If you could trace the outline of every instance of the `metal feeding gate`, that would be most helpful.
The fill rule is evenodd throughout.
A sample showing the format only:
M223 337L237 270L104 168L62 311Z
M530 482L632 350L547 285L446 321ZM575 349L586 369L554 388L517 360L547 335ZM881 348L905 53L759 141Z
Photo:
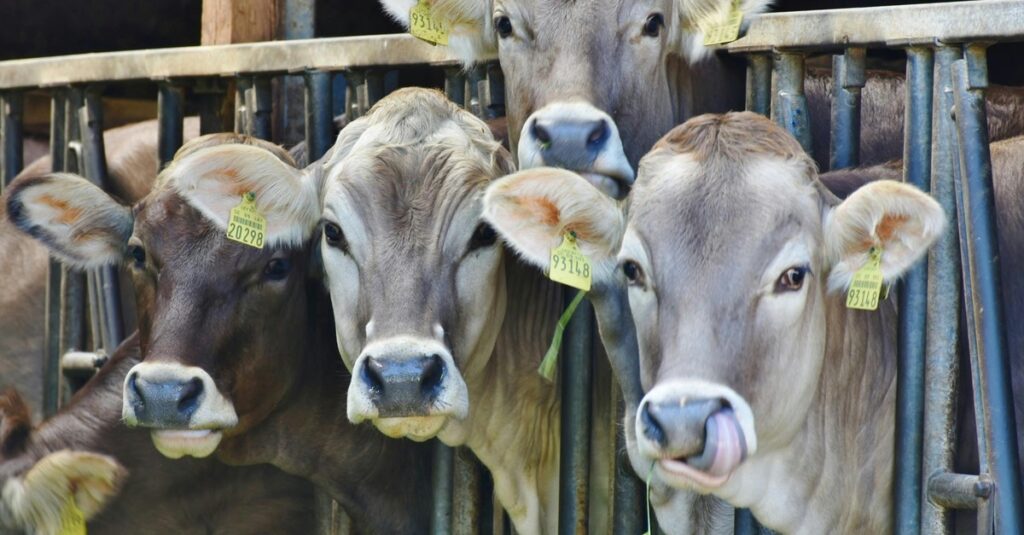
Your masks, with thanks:
M1017 0L988 1L776 14L754 17L745 36L721 48L748 57L747 108L774 118L809 151L811 144L807 101L803 94L805 54L834 51L831 168L857 166L860 134L860 92L864 85L867 48L906 50L905 180L931 193L955 221L923 262L900 282L894 524L896 533L946 533L952 509L977 509L980 533L1024 533L1024 511L1000 288L993 194L984 94L987 83L986 46L997 41L1024 41L1024 3ZM46 88L52 95L50 147L54 170L78 172L105 189L108 184L102 132L101 84L138 80L159 81L159 161L166 164L183 142L184 87L190 87L199 104L202 134L220 131L216 111L225 76L235 80L235 130L270 139L273 76L302 75L306 91L306 137L309 161L317 159L332 145L332 72L345 72L347 117L354 120L385 94L384 72L403 65L429 65L444 69L447 96L482 117L503 113L504 89L496 63L463 71L443 47L432 48L406 35L390 35L135 51L1 62L3 185L22 169L22 107L24 90ZM602 354L594 351L593 312L584 307L569 325L561 374L563 399L559 534L578 533L587 529L588 514L603 508L616 534L636 535L644 531L643 489L623 456L618 392ZM83 273L69 270L51 260L46 299L45 414L58 408L61 356L72 351L112 350L124 337L115 268ZM495 532L510 532L491 496L483 496L479 463L444 446L436 448L432 533L478 533L483 525ZM981 474L955 474L953 465L960 306L966 306L967 332ZM736 514L736 533L754 533L760 529L747 512ZM595 467L612 493L598 496L591 492ZM324 514L322 533L345 532ZM318 499L318 511L331 511L329 500Z

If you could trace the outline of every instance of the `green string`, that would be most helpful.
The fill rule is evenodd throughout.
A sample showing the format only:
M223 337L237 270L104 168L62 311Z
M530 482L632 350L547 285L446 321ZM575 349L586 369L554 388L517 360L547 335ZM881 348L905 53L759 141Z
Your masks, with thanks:
M646 480L646 491L645 495L646 499L646 508L645 506L647 521L647 531L642 535L651 535L652 529L650 510L650 483L655 465L655 461L652 461Z
M554 376L555 369L565 329L572 316L585 295L585 292L581 290L575 296L561 316L556 326L552 342L543 359L538 369L538 373L548 381L552 381Z

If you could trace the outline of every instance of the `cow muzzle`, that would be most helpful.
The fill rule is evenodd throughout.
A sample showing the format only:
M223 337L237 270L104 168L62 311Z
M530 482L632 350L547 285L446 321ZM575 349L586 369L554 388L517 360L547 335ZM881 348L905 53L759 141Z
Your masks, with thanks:
M389 436L426 440L436 435L449 418L464 419L468 412L468 391L449 351L441 344L432 340L403 337L397 337L372 343L365 348L355 363L348 396L348 417L354 424L370 419L376 427Z
M527 117L518 142L518 156L520 169L545 166L562 168L578 173L600 190L617 199L625 198L635 180L635 174L627 159L616 125L610 116L587 102L553 102Z
M122 414L126 424L131 427L144 427L152 429L151 436L155 446L164 456L174 459L184 456L205 457L211 454L219 444L223 430L233 428L239 421L232 404L217 389L211 376L200 368L167 363L141 363L131 369L125 379Z
M636 437L639 450L642 455L656 464L656 471L660 479L672 486L714 489L722 486L736 469L756 448L756 438L753 427L753 419L748 405L742 398L730 389L707 383L676 383L656 386L642 401L636 416Z

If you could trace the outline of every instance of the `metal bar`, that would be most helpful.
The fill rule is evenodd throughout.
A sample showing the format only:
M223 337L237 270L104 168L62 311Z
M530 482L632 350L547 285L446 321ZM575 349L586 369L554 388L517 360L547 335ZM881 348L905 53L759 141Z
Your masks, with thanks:
M85 91L83 104L79 111L84 159L84 175L91 181L106 191L110 191L110 183L106 164L103 131L102 103L100 91L94 87ZM124 332L118 279L119 275L117 266L105 266L98 269L99 275L98 296L101 300L102 311L103 345L110 353L124 340Z
M481 505L480 482L482 467L471 451L466 448L458 448L455 453L453 475L452 506L452 519L451 534L456 535L475 535L480 532L478 519L481 513Z
M894 513L894 533L901 535L919 534L921 527L922 476L922 448L924 413L927 298L927 263L920 262L908 272L898 286L899 320L897 338L898 355L897 364L896 421L893 509ZM904 181L925 191L929 190L931 155L933 64L932 49L925 47L912 47L907 50L905 129L904 146Z
M807 100L804 91L804 56L798 53L788 52L775 52L773 59L773 69L777 78L776 84L775 99L772 105L772 118L797 139L808 154L812 152Z
M451 531L452 509L452 493L454 449L435 439L433 458L432 493L434 501L434 508L431 523L430 534L435 535L449 535Z
M947 473L939 473L930 477L927 483L927 488L930 499L943 507L953 509L977 509L979 498L986 499L992 494L993 486L989 481L974 475Z
M754 53L747 56L746 100L745 109L768 117L770 113L772 96L771 89L771 76L772 70L771 55L762 53Z
M385 96L384 72L370 70L364 72L360 84L356 87L357 95L357 99L359 103L361 115L366 114L375 103Z
M273 97L270 77L264 76L254 76L251 87L246 89L246 121L249 127L249 135L269 141L272 137L272 117Z
M310 163L321 158L334 143L332 107L332 73L311 71L306 73L304 77L305 87L305 138L307 146L308 159Z
M239 76L235 81L235 117L234 132L247 135L252 135L252 125L250 124L249 111L250 106L247 101L248 95L253 85L253 79L249 76Z
M505 116L506 112L506 101L504 77L503 72L497 62L492 62L486 65L487 91L487 100L485 114L485 119L492 119Z
M591 362L592 356L594 311L589 301L583 300L566 329L561 359L561 369L559 375L562 396L559 477L559 505L558 532L562 535L586 533L587 529L586 515L588 503L587 491L588 487L590 454L589 450L592 376ZM570 302L573 296L571 292L566 292L566 305Z
M645 500L645 485L636 475L626 453L625 430L624 426L617 424L616 429L615 456L616 462L614 482L613 508L614 512L613 523L613 535L635 535L639 533L643 533L646 528L646 518L644 514ZM622 423L624 414L624 406L620 404L617 421Z
M2 171L3 175L0 184L0 194L22 169L24 164L23 157L23 119L24 97L20 91L9 91L3 94L2 101L3 116L2 125L3 151L2 157L3 163Z
M224 103L225 91L223 84L220 80L207 78L196 80L192 87L192 94L197 104L200 121L200 136L225 131L225 126L222 114L222 107Z
M448 99L462 107L465 102L466 78L463 69L456 67L453 67L444 69L445 79L444 91Z
M956 2L849 9L842 9L768 14L752 17L744 37L723 47L733 52L768 51L774 48L803 48L823 50L836 50L844 46L875 47L886 45L891 47L912 44L928 44L936 41L953 42L1019 40L1021 33L1021 22L1024 18L1024 4L1018 0L991 0L983 2Z
M959 336L960 284L959 244L956 221L951 221L949 227L930 250L928 264L927 318L925 378L926 382L924 434L922 461L922 470L926 477L939 472L951 472L955 440L955 408L959 365L957 353ZM959 47L939 45L934 52L931 154L931 193L949 217L955 217L956 209L953 174L954 165L953 124L950 112L952 108L950 66L960 55ZM949 533L949 516L945 509L926 499L922 509L922 533L936 535Z
M976 337L987 421L983 421L982 428L988 439L988 462L996 486L995 515L998 533L1024 533L1024 498L1022 494L1010 369L1006 346L1004 315L1002 300L994 195L991 171L984 90L987 85L987 65L984 46L971 44L965 48L965 59L954 63L952 70L957 129L959 134L960 156L963 184L963 213L958 215L965 220L973 293L973 312L975 319Z
M486 71L484 67L480 65L476 65L468 70L466 78L467 90L466 88L464 107L469 111L478 117L483 117L483 109L484 105L482 100L485 96L481 94L481 88L485 83Z
M60 262L51 257L48 262L47 280L45 294L45 357L43 369L43 415L48 417L56 413L59 404L61 377L60 367L61 353L61 331L60 327L61 307L61 291L62 269ZM63 170L66 139L65 120L65 97L63 92L57 91L51 97L50 145L51 171L55 172Z
M831 116L830 167L833 170L858 166L859 162L861 91L865 84L865 48L847 48L843 55L833 55L833 94Z
M183 143L184 130L184 95L182 87L167 83L160 83L158 91L158 122L159 126L158 141L158 172L174 159L174 155Z
M86 273L63 266L61 270L60 307L60 355L71 351L85 349L86 333ZM83 92L80 87L72 87L67 91L64 101L64 147L52 147L51 151L61 151L64 157L53 161L65 172L77 173L80 167L79 162L81 157L80 126L78 119L78 109L82 106ZM63 391L58 387L54 401L59 408ZM59 357L57 367L59 368Z

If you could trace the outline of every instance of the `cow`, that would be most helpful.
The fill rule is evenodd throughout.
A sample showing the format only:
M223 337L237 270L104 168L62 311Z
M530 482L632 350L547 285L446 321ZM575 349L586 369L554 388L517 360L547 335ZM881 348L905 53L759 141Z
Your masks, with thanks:
M638 161L664 133L690 117L702 113L741 110L744 105L745 62L742 57L721 53L712 54L704 45L703 26L722 21L735 4L747 21L749 16L767 10L772 2L765 0L598 0L583 2L557 0L431 0L430 15L449 26L448 47L466 65L497 55L504 74L510 142L520 170L544 165L574 170L616 198L626 195ZM861 164L878 164L901 156L904 78L871 73L863 92ZM831 76L818 73L807 78L806 88L815 157L822 169L827 168ZM990 140L1024 134L1024 89L990 91L989 117L1005 119L991 121ZM380 0L387 13L408 28L411 10L420 0Z
M527 170L493 183L485 199L485 216L515 249L533 265L546 268L549 251L568 228L581 235L580 248L594 261L597 318L610 355L638 364L643 398L626 412L627 447L636 472L653 476L651 501L664 527L682 514L673 502L695 490L750 509L767 526L784 533L891 532L896 339L895 302L883 299L875 312L847 309L845 292L873 249L880 252L880 274L890 283L913 264L944 229L946 216L934 200L911 186L883 179L850 189L842 202L819 181L814 164L791 137L766 119L745 112L697 117L667 134L641 162L639 179L625 211L573 173L554 169ZM1024 184L1019 165L1023 138L992 144L1008 318L1020 313L1019 277L1009 272L1020 250L1013 238L1021 220L1014 204ZM620 314L630 328L601 316L602 307L619 304L623 286L629 303ZM1021 389L1020 348L1011 345L1015 391ZM891 166L863 174L865 182L891 173Z
M122 344L99 373L58 414L32 430L26 404L13 389L0 395L0 485L0 533L5 528L28 529L29 533L60 534L70 498L93 533L308 533L314 530L313 487L309 482L267 465L231 467L212 458L171 461L152 448L148 432L120 425L121 389L128 370L141 361L138 334Z
M430 522L430 446L389 440L370 428L353 426L346 421L344 390L349 378L337 353L328 298L322 287L311 241L321 214L316 184L306 180L283 149L247 136L217 134L192 140L179 150L173 163L160 174L154 191L132 206L125 206L80 177L61 173L15 180L7 197L7 215L15 225L47 245L55 256L78 268L123 263L131 271L137 300L142 361L124 372L121 411L104 415L104 420L146 429L157 451L170 458L211 456L231 465L267 463L315 483L348 510L357 526L368 532L417 533ZM251 203L266 225L253 247L227 239L229 213L242 202Z
M42 393L45 301L48 255L46 248L8 224L4 206L0 206L0 250L5 251L7 280L0 291L0 317L5 318L0 324L0 389L17 386L28 402L34 418L38 420L43 402ZM111 193L127 202L135 202L147 194L158 172L157 145L158 124L155 120L109 129L103 134L110 181ZM51 161L49 155L33 161L18 176L37 176L51 172ZM184 138L188 140L199 136L199 121L195 118L186 118L184 125ZM126 321L133 317L126 309Z

